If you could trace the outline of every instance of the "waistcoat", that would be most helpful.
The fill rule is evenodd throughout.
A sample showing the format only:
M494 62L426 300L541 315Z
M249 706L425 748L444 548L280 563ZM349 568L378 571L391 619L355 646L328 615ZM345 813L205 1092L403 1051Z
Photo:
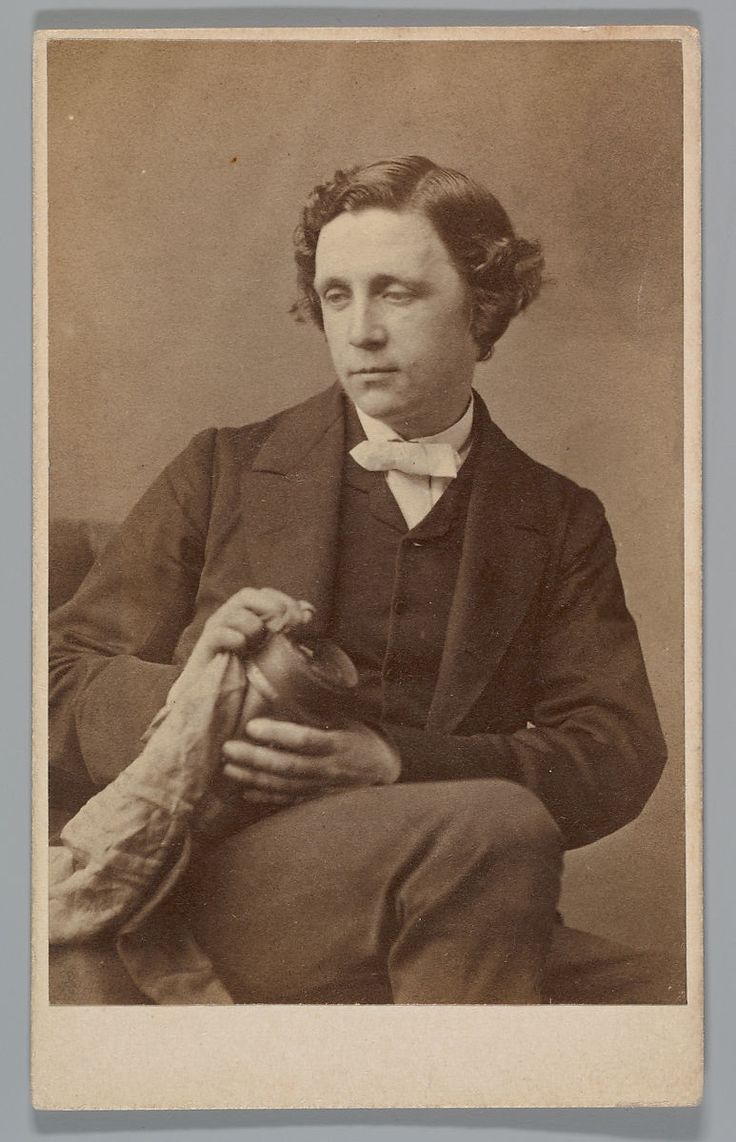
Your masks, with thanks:
M349 449L365 436L351 406L347 411L346 455L343 467L338 536L338 557L329 634L352 658L359 672L359 701L366 717L416 727L424 727L434 692L459 567L472 479L473 449L457 476L425 518L409 530L382 472L367 472L349 456Z

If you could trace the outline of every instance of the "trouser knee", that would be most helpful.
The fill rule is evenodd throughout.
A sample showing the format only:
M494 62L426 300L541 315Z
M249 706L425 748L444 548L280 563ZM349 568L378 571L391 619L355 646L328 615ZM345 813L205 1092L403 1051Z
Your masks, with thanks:
M562 844L560 833L542 804L529 791L501 780L439 783L418 796L424 801L424 827L416 834L415 863L405 866L397 897L399 927L388 958L392 985L399 1002L536 1002L556 914L560 884Z
M503 780L489 779L447 783L444 789L436 785L441 802L442 825L464 849L470 848L495 860L505 857L537 859L561 866L563 843L561 832L542 802L530 791L519 785Z
M541 802L527 790L505 781L482 780L439 783L415 790L422 821L413 843L413 857L406 865L399 898L405 905L410 899L417 910L425 914L434 901L463 898L469 907L472 900L485 917L499 916L554 915L559 895L562 866L562 839L559 830Z

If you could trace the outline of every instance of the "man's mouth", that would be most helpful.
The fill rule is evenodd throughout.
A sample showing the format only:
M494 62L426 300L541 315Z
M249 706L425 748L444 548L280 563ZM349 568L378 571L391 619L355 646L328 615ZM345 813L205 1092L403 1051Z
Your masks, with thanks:
M398 371L396 367L389 366L381 367L372 366L374 367L355 369L349 371L351 375L369 375L377 374L381 375Z

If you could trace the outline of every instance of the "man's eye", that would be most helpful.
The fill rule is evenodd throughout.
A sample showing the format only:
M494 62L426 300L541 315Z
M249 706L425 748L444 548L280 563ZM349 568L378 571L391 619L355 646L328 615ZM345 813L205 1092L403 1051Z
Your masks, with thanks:
M390 289L383 292L383 296L388 300L394 304L407 304L413 300L414 296L410 291L397 289Z
M332 289L326 292L323 297L323 303L333 308L340 308L348 303L349 297L346 291L342 290Z

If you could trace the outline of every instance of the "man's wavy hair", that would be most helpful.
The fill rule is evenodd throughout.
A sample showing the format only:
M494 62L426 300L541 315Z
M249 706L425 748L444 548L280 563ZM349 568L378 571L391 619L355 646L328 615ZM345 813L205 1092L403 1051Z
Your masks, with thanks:
M298 296L291 310L299 321L311 320L323 329L321 304L314 286L316 251L320 230L341 213L373 208L421 212L429 219L447 249L457 269L470 288L473 300L473 335L478 347L478 361L489 359L495 343L506 330L512 318L528 306L540 291L544 262L540 244L516 236L505 210L488 190L460 172L440 166L423 156L403 156L336 171L332 179L313 188L294 233Z

